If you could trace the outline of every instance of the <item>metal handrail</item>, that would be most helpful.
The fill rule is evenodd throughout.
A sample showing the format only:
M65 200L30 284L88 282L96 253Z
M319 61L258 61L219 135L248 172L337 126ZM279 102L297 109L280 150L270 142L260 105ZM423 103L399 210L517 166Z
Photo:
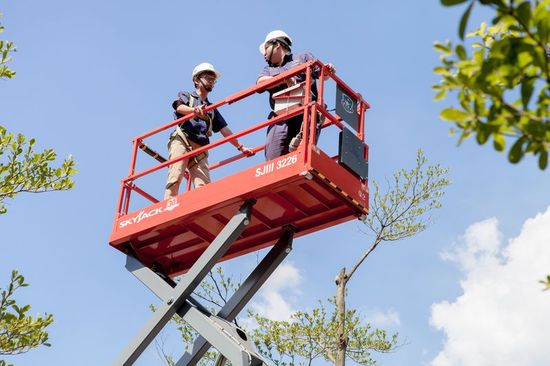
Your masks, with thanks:
M317 112L321 113L328 121L324 123L323 128L333 125L343 130L342 119L333 115L326 110L324 104L324 88L325 78L332 79L344 91L358 101L360 107L359 116L359 130L357 134L360 139L364 141L364 111L371 107L365 100L334 73L330 73L324 64L318 60L314 60L295 67L269 80L255 85L227 97L204 108L204 113L208 112L226 105L235 103L251 95L265 91L296 75L306 73L306 85L311 85L314 69L318 74L318 100L312 103L310 87L305 89L305 101L303 106L262 122L226 137L222 138L170 160L165 161L136 173L135 171L138 149L145 139L174 127L195 117L193 113L189 114L165 124L148 132L139 135L132 140L133 145L131 162L128 176L122 180L120 195L117 205L117 212L119 216L128 213L130 194L134 190L152 202L159 202L155 198L136 186L133 182L137 179L178 162L192 157L281 121L303 114L304 118L304 140L310 144L314 142L308 137L315 135ZM211 170L215 169L246 157L246 154L239 154L210 165ZM256 153L264 149L265 145L251 149ZM306 154L305 160L309 159Z

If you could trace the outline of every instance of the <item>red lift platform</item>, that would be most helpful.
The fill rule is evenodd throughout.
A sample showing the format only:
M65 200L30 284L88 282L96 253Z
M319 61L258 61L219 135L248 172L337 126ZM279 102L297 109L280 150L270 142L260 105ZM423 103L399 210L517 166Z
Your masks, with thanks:
M355 135L361 142L364 137L364 112L369 106L362 98L337 77L326 72L321 62L310 62L279 76L268 83L258 85L213 104L207 110L233 103L278 83L283 79L305 72L310 75L315 68L321 68L318 102L304 103L299 107L226 138L221 139L180 158L165 162L141 172L135 172L136 157L140 146L146 138L167 130L193 116L187 116L134 139L132 160L129 176L123 179L116 217L109 243L126 254L130 251L147 266L155 266L170 277L186 272L244 202L249 199L256 199L250 224L233 244L222 260L229 259L273 245L281 237L284 226L291 225L296 228L295 238L366 215L368 211L368 189L366 177L361 177L339 161L340 156L331 157L315 146L309 136L315 133L315 121L320 114L325 117L324 128L334 125L343 130L342 118L329 113L324 109L323 86L325 74L335 80L339 88L350 97L352 101L359 104L358 127ZM272 161L264 162L213 182L199 189L187 191L169 201L159 201L138 187L135 181L139 178L163 168L176 161L205 151L298 114L304 114L304 141L296 151ZM128 211L132 191L148 198L151 204L132 212ZM212 165L211 170L243 157L239 156ZM362 155L366 162L368 152L366 144ZM263 146L254 150L261 151Z
M293 237L298 237L354 219L361 218L368 213L368 190L367 175L368 147L364 142L364 115L369 104L319 61L312 61L294 68L270 80L235 94L208 107L207 111L237 102L254 94L267 90L289 78L301 74L306 74L304 85L311 85L317 79L318 94L315 101L310 88L304 86L302 95L297 94L295 86L287 95L288 107L277 110L277 116L179 157L168 161L157 156L160 163L136 173L136 162L140 149L147 150L146 140L192 118L191 114L134 138L131 164L128 176L122 180L116 215L109 242L111 246L128 255L126 267L166 302L165 307L144 329L116 365L131 365L137 357L171 315L178 313L188 322L193 322L191 313L197 308L204 313L199 304L190 297L190 293L215 263L236 257L268 247L276 245L243 286L248 287L248 293L237 295L235 302L218 321L230 321L288 253ZM303 114L303 131L302 142L296 150L274 160L258 163L220 178L200 188L191 190L189 181L186 191L169 200L160 200L137 184L138 180L161 170L164 174L168 165L226 144L230 141L266 129L269 125ZM251 349L244 351L250 361L241 363L236 355L227 357L232 351L222 351L224 344L215 345L216 339L205 321L195 327L203 337L210 333L212 339L202 340L202 350L210 342L234 364L262 365L261 357ZM330 156L314 143L319 125L324 130L335 128L340 130L338 139L330 142L338 145L338 155ZM324 97L325 83L331 80L336 84L336 114L327 111ZM243 153L209 165L211 171L246 158ZM177 365L195 364L201 354L198 350L193 357L186 355ZM145 199L146 204L135 208L130 199L135 193ZM185 273L186 285L173 283L172 278ZM241 163L261 160L260 153ZM160 192L166 176L162 175L156 194ZM285 92L277 98L284 107ZM263 151L264 145L253 148L256 153Z

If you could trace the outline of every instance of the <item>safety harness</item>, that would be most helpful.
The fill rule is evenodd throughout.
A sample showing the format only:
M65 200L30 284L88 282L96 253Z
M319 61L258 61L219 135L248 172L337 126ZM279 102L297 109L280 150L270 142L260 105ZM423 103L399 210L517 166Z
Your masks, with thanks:
M189 140L187 133L183 131L179 124L175 130L170 136L169 145L173 140L178 139L182 143L186 151L187 152L191 152L193 148ZM202 160L208 157L208 150L189 159L187 167L189 169L196 165ZM205 121L207 125L207 136L212 136L213 120L213 114L206 114L205 117L197 116L199 118ZM189 99L188 106L193 109L196 98L191 94L189 94Z

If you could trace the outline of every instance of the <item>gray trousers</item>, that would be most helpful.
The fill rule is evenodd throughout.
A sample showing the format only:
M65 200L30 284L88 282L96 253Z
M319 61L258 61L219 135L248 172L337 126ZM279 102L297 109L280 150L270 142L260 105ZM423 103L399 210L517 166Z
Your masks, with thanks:
M269 126L267 133L265 152L266 160L270 160L286 154L289 152L289 143L300 131L301 126L303 119L303 115L299 115L294 117Z

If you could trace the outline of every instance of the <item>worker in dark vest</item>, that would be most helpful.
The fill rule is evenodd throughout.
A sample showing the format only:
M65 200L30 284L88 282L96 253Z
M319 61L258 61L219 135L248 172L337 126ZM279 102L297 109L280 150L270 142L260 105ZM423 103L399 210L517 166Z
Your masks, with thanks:
M212 90L220 74L210 63L201 63L195 67L192 73L192 79L196 91L188 92L179 92L177 98L172 104L175 111L175 118L177 119L191 113L196 114L193 118L177 126L175 130L171 135L168 145L169 159L173 159L195 149L210 143L209 137L215 132L219 132L225 137L233 133L227 125L226 121L217 109L204 114L204 109L212 103L208 100L208 95ZM164 199L168 199L177 195L186 168L188 171L194 187L198 188L210 182L210 176L208 162L208 153L206 152L170 165ZM236 148L247 156L252 156L254 152L241 144L237 139L230 141Z
M275 30L267 34L264 41L259 47L260 52L264 57L268 65L259 74L256 84L266 81L296 66L315 59L313 55L309 52L302 52L294 54L291 52L292 40L288 34L280 30ZM302 126L303 115L299 115L289 119L270 125L267 132L265 152L266 160L270 160L288 153L289 151L289 145L293 138L300 133ZM303 73L286 80L268 90L270 97L270 105L273 111L274 103L272 96L276 93L301 82L305 81L306 75ZM311 91L313 100L317 99L317 87L314 81L311 86ZM330 72L335 72L335 68L331 63L326 66ZM315 70L312 77L316 80L319 76L319 70ZM277 114L272 111L269 116L270 119Z

